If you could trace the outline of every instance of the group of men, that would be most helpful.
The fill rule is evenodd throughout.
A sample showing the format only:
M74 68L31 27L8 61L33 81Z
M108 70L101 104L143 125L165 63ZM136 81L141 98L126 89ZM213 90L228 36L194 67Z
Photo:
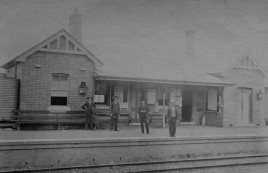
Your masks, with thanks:
M167 115L169 123L169 133L171 137L175 137L177 120L179 119L179 116L180 112L179 112L177 107L174 102L170 102ZM146 133L150 135L149 128L149 108L146 104L144 99L141 99L140 102L141 104L139 108L138 107L138 112L140 121L141 129L141 133L145 133L144 129L144 125L145 125ZM117 129L118 123L118 119L120 115L120 107L119 100L118 96L114 96L111 104L110 125L110 130L113 131L119 131L118 127ZM89 124L89 128L90 130L94 130L95 129L94 125L94 121L95 117L94 118L95 110L96 106L95 105L92 97L87 97L87 101L82 105L82 109L86 112Z

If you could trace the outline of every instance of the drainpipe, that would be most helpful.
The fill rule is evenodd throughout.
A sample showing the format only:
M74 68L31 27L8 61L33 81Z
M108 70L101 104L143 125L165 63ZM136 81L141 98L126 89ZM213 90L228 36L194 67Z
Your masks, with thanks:
M17 78L17 61L15 61L15 73L14 76L16 80Z

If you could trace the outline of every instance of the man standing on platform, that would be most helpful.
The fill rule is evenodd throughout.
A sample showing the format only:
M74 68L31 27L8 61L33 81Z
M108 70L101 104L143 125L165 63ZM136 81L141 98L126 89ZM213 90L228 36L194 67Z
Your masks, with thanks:
M170 105L168 111L169 128L169 133L171 137L175 137L176 131L176 126L179 115L179 112L176 106L175 107L175 102L170 102Z
M141 105L138 110L140 120L141 128L141 133L144 133L144 125L145 123L146 133L149 134L148 118L149 113L149 109L147 105L145 104L145 100L143 99L141 99Z
M93 124L94 120L95 105L92 100L92 97L87 97L87 102L86 100L85 104L84 104L80 107L86 112L88 121L89 123L89 128L90 130L94 130ZM87 130L87 127L86 128Z
M111 105L111 119L110 121L111 125L110 130L112 131L114 128L114 131L120 131L117 128L118 122L118 118L120 115L120 105L118 100L118 96L114 96L113 99L113 101Z

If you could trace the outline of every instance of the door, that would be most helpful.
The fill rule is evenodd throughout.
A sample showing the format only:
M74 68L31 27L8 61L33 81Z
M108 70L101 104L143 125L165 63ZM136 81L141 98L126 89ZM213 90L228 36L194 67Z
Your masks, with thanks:
M239 88L238 91L239 91L238 98L238 122L241 124L248 124L250 123L251 109L251 89L245 88Z
M182 120L180 121L185 122L191 122L192 120L192 91L188 89L184 89L182 93Z

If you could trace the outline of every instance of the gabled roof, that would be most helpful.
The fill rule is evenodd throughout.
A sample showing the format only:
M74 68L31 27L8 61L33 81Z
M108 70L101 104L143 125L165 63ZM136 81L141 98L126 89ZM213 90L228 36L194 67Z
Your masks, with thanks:
M232 64L227 67L223 73L223 75L224 75L231 70L235 68L242 69L255 70L259 70L265 77L267 73L266 72L262 66L252 54L248 51L246 52L235 60Z
M85 55L97 65L95 66L101 66L103 63L92 53L87 49L76 39L64 29L62 29L41 42L28 50L19 55L13 59L2 66L2 68L7 68L11 66L17 62L24 62L27 57L31 55L37 51L41 51L56 52L65 53L78 54Z

